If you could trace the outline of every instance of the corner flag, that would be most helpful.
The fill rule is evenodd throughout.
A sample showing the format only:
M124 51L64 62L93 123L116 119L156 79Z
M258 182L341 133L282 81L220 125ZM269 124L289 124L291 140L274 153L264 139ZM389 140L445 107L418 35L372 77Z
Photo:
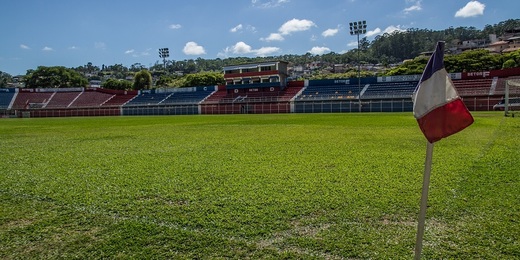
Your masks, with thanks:
M474 121L472 116L458 94L444 66L444 42L438 42L435 51L429 60L416 89L413 95L413 113L418 122L420 128L428 141L433 143L458 132L471 125Z

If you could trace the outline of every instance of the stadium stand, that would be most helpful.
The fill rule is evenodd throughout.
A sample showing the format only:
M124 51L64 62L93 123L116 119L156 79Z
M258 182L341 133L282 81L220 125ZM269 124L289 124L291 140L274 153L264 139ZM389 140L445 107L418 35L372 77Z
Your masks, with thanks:
M79 94L79 96L68 106L71 107L99 107L110 99L113 98L114 94L110 94L94 91L84 91Z
M454 80L453 82L456 89L460 96L485 96L489 95L492 85L493 79L470 79L466 80L462 79L460 80Z
M66 108L83 92L54 92L51 96L47 103L42 107L45 108Z
M19 91L18 93L11 109L16 109L37 108L42 108L50 99L53 93L49 92L34 92L34 89L28 89L30 90Z
M398 98L411 98L412 95L416 87L418 82L414 81L410 81L406 82L397 82L377 83L369 84L367 89L362 95L362 99L375 99Z
M250 68L246 66L231 67L226 79L231 85L212 86L177 89L157 89L137 91L111 90L99 88L41 89L0 89L0 117L90 116L125 115L164 115L197 114L282 113L378 112L399 112L412 111L413 104L411 97L421 75L406 75L343 79L292 81L271 81L271 74L276 73L278 80L286 76L283 71L273 70L274 63ZM511 79L520 79L520 68L513 68L491 71L451 73L453 82L464 102L470 111L489 111L504 98L506 80ZM511 91L520 92L520 87Z
M182 104L191 103L196 104L202 101L211 94L214 90L208 90L204 91L196 91L178 92L174 92L170 95L166 97L166 99L160 104Z
M322 100L343 99L356 99L359 93L359 89L358 85L325 85L323 86L309 86L301 93L297 99L302 100Z
M503 78L499 78L497 82L495 90L493 94L498 95L504 95L505 93L505 89L507 80L520 80L520 76L513 76L511 77ZM520 94L520 93L517 92L520 91L520 89L518 88L511 88L510 91L511 93L516 94Z
M264 113L291 113L291 101L294 97L304 86L303 81L291 81L283 88L270 86L263 88L254 87L250 88L230 89L226 89L225 86L219 86L219 90L214 93L201 103L201 114L215 114Z
M103 107L120 106L122 106L134 98L137 94L137 92L134 92L130 93L123 93L115 94L109 99L100 105Z
M134 106L153 105L157 105L164 101L167 97L174 94L170 92L166 93L157 93L149 91L145 91L147 92L142 92L138 95L136 96L124 105L125 106Z
M219 90L216 91L209 95L204 101L204 103L219 103L219 101L228 95L227 91L225 90L225 86L223 85L219 85L218 88Z
M14 88L4 88L0 89L0 109L8 109L15 95L16 91L16 89Z

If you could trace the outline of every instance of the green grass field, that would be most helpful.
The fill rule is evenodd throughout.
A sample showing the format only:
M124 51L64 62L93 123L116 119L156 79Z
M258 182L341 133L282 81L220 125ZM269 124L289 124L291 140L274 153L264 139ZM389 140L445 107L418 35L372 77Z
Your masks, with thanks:
M413 256L421 191L426 142L411 113L304 114L254 115L5 119L0 120L0 259L69 258L242 258L355 259L409 259ZM520 259L520 155L520 118L504 118L502 112L474 113L475 123L467 129L435 144L423 253L424 259Z

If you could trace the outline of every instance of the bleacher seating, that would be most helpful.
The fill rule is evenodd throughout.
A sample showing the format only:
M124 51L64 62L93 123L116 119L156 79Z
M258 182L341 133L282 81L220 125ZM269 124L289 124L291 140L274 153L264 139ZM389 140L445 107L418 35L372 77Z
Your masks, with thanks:
M299 100L328 100L355 99L359 95L360 89L358 85L325 85L323 86L309 86L296 98Z
M416 87L418 82L410 81L406 82L391 82L370 84L362 96L363 99L374 98L378 99L393 98L410 98L412 95Z
M520 76L511 76L513 77L504 78L500 78L498 79L494 94L497 95L504 95L505 93L506 84L507 80L515 80L519 82L520 82ZM510 93L516 94L520 94L520 88L510 88Z
M299 91L303 88L303 83L301 84L288 84L288 85L284 90L281 97L280 98L281 101L289 101L296 96Z
M0 89L0 109L7 109L9 106L15 94L15 89Z
M48 108L67 108L78 96L78 95L82 93L78 91L76 92L55 92L51 97L47 104L43 107Z
M109 98L108 100L101 104L102 107L117 106L122 106L128 102L136 96L136 94L116 94Z
M13 104L12 109L22 109L33 106L34 107L43 107L44 104L49 101L50 97L52 96L53 92L19 92Z
M483 79L461 80L454 80L453 82L460 96L486 96L490 94L491 87L492 85L493 79L489 78L491 79Z
M221 99L222 99L227 96L227 92L225 90L221 90L213 93L204 100L204 103L219 103Z
M200 86L183 89L154 89L137 91L125 90L114 90L98 88L43 89L0 89L0 109L3 115L23 115L15 110L30 109L30 116L115 115L164 115L187 114L284 113L294 112L300 113L359 112L396 112L411 111L413 107L411 97L417 85L417 74L412 77L402 77L388 78L370 77L359 79L288 81L286 87L282 89L278 86L261 87L257 83L250 86ZM504 97L506 81L510 79L520 79L518 72L506 74L502 70L490 76L483 74L461 74L462 79L453 79L454 84L463 100L471 111L488 111ZM520 88L512 88L509 93L516 97L520 96Z
M247 103L270 102L282 102L289 101L301 90L302 86L297 85L293 86L289 86L282 90L277 90L271 91L270 89L258 91L238 92L240 93L222 91L218 91L214 93L206 99L204 103Z
M165 100L169 96L173 94L174 93L168 92L164 93L142 93L137 96L125 104L125 106L134 106L153 105L157 105Z
M83 91L74 102L70 104L70 107L98 107L116 95L93 91Z
M200 102L207 97L214 91L212 90L210 91L202 91L180 92L174 92L170 95L166 97L166 99L160 104L177 104L181 103L182 104L191 103L196 104Z

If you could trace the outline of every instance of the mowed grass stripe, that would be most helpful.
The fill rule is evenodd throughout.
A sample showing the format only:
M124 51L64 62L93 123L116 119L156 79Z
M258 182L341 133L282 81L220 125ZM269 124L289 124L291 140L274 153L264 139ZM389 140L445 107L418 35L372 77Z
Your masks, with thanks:
M142 257L325 258L410 258L413 252L426 142L410 113L372 114L304 114L147 117L57 118L0 121L1 140L0 187L2 202L0 233L2 258L39 257ZM513 135L520 124L516 118L504 118L498 113L474 113L476 121L469 129L436 144L434 158L424 253L427 257L485 258L498 256L509 257L519 255L518 234L518 198L517 164L513 158L518 158L518 140ZM495 211L495 204L501 205L499 213Z

